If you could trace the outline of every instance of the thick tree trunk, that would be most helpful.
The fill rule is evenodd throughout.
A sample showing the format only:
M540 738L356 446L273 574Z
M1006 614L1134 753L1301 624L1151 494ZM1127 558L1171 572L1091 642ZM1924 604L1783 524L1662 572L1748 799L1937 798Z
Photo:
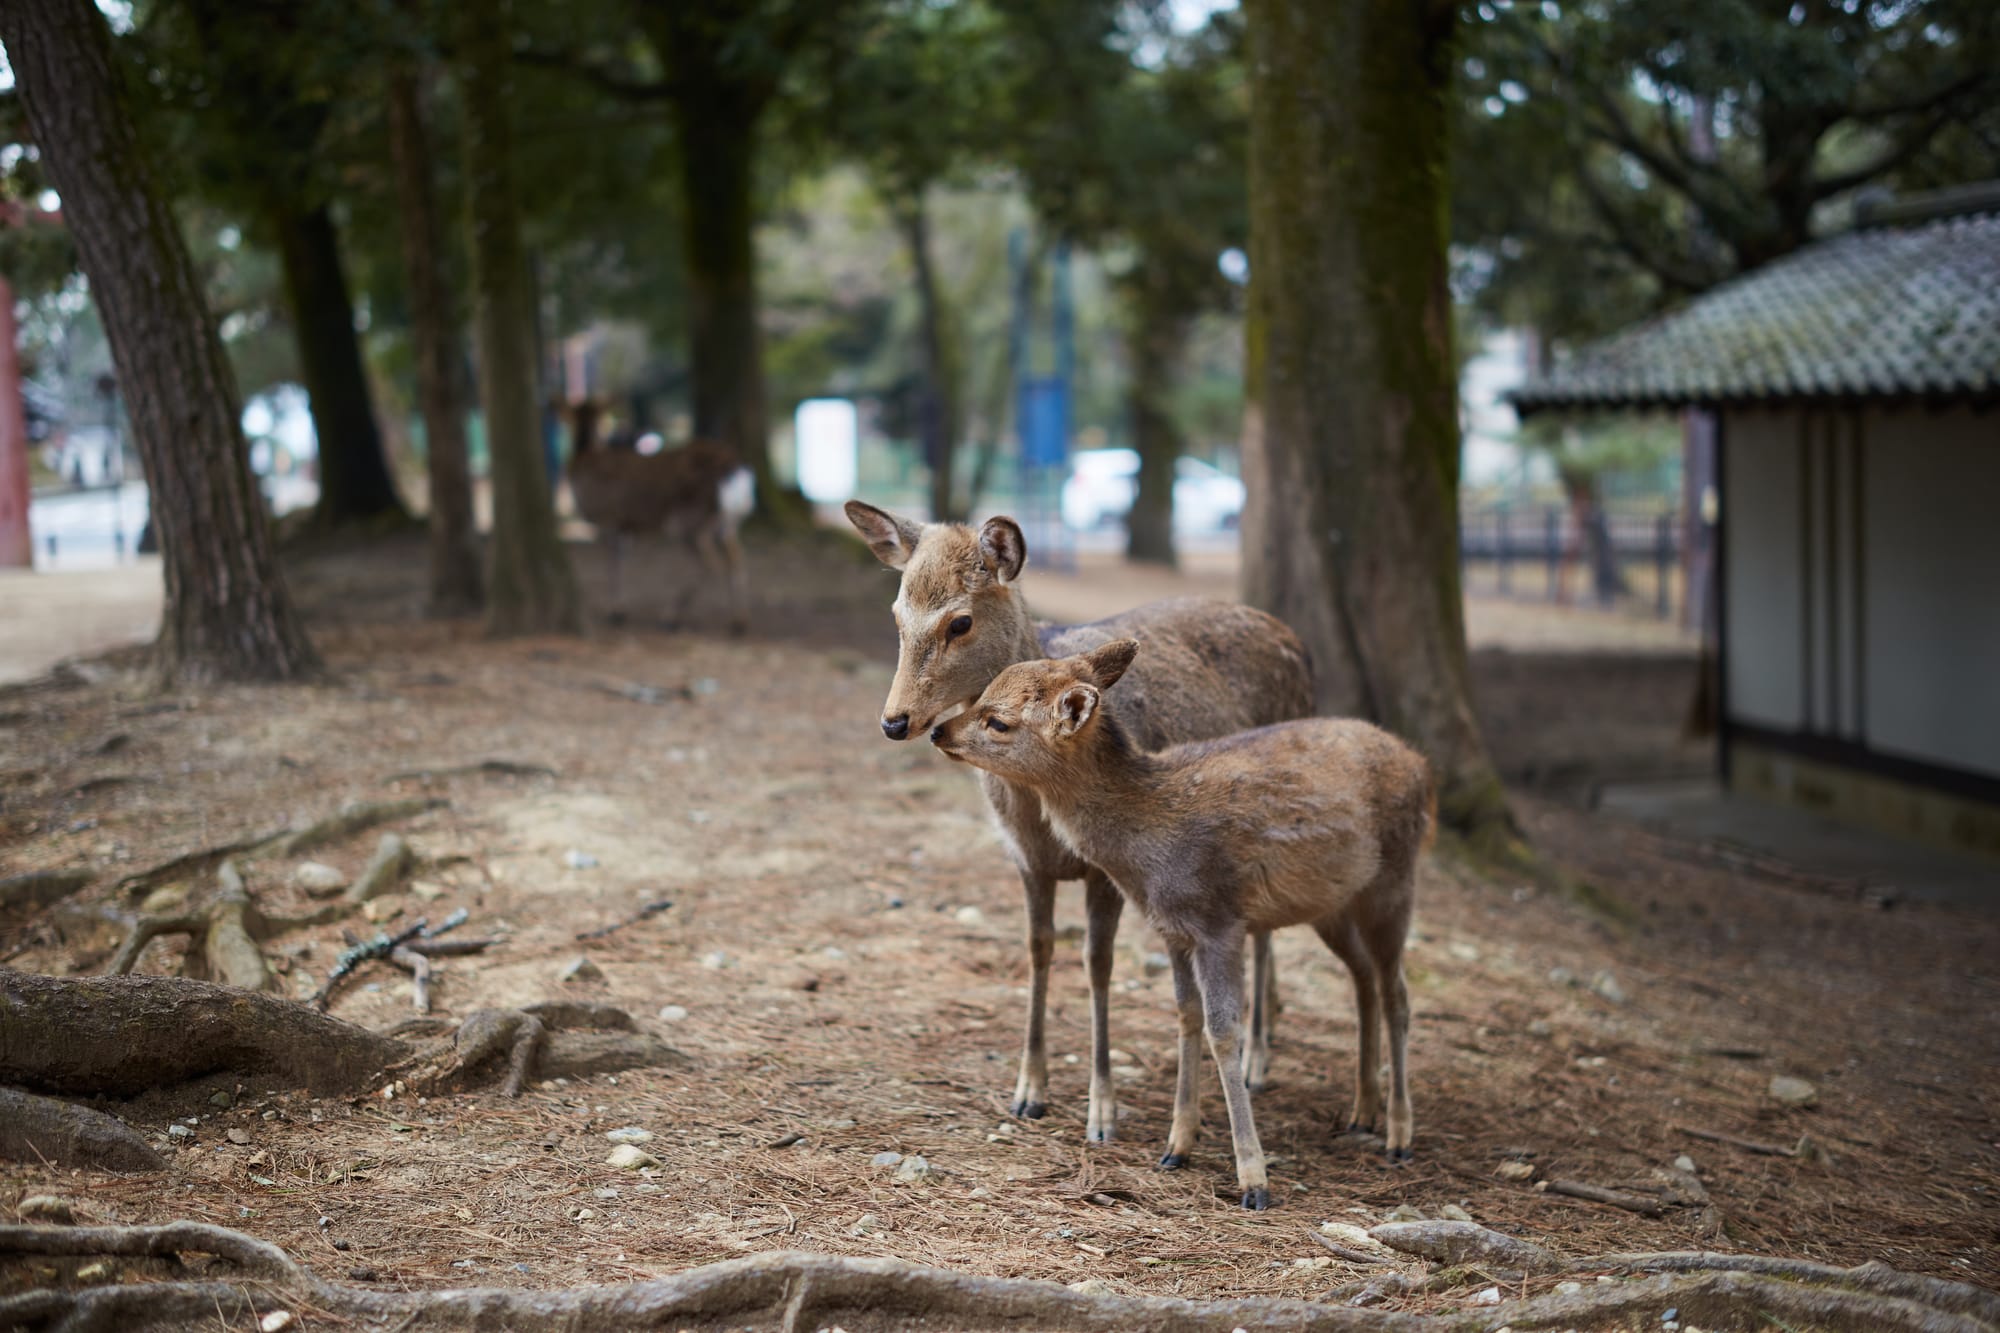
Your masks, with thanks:
M534 354L534 312L521 230L511 151L511 97L507 0L471 0L458 8L467 211L474 288L481 399L489 444L494 505L487 626L496 634L580 631L580 604L567 555L557 533L541 445Z
M726 443L757 473L759 497L778 492L770 471L768 429L755 277L755 136L758 108L739 105L744 99L690 91L676 101L689 299L694 433Z
M1140 459L1134 501L1127 518L1129 560L1173 567L1177 562L1173 528L1175 468L1184 444L1169 402L1175 372L1185 344L1188 325L1184 313L1164 307L1168 304L1143 284L1131 297L1131 323L1128 338L1132 363L1128 393L1133 445Z
M388 79L390 143L394 159L419 402L424 421L429 484L430 606L433 615L451 615L477 610L484 596L473 510L457 307L446 273L444 241L435 188L432 151L422 103L421 72L413 58L397 64Z
M334 526L405 515L385 458L354 322L354 312L330 208L324 202L304 212L285 199L274 200L268 216L275 235L318 447L319 498L314 517L319 526Z
M1457 422L1446 269L1446 160L1452 5L1448 0L1359 0L1330 7L1301 0L1257 0L1250 6L1252 279L1245 451L1250 497L1245 520L1245 595L1293 624L1314 655L1323 710L1371 717L1419 745L1438 770L1444 821L1498 850L1512 834L1512 822L1471 704L1457 560Z
M0 4L0 31L32 129L65 212L107 333L137 448L149 484L164 563L165 603L155 665L165 682L298 678L318 667L277 565L261 498L250 472L234 378L203 301L200 281L128 115L105 21L90 0L48 0L32 5Z
M957 366L948 325L948 315L933 263L928 213L923 193L919 191L898 210L898 220L911 260L920 310L919 333L922 386L919 411L921 446L931 473L931 517L938 521L954 521L964 517L954 502L954 462L962 427Z

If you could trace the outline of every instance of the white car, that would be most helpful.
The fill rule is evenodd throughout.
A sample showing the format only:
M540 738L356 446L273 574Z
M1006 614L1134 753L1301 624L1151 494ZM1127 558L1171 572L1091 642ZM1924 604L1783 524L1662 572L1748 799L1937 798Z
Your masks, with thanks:
M1134 500L1139 461L1136 451L1125 447L1081 451L1072 456L1072 472L1063 485L1060 504L1063 521L1074 530L1087 530L1123 521ZM1185 456L1177 459L1174 489L1174 529L1181 533L1199 533L1237 528L1245 497L1243 482L1198 459Z

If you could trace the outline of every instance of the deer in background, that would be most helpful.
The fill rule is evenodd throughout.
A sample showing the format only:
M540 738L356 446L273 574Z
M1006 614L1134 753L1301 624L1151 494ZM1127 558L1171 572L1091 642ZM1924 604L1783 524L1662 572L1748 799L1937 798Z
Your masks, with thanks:
M572 451L568 466L569 488L578 513L595 527L606 545L611 619L623 620L622 567L625 544L630 538L667 530L683 538L708 573L726 573L730 588L733 630L739 634L747 627L748 577L737 529L755 507L754 475L725 445L701 439L650 456L598 440L603 408L592 400L571 404ZM692 582L684 589L674 619L682 621L699 588Z
M920 736L976 698L1005 668L1049 655L1076 653L1117 638L1137 638L1147 645L1147 661L1128 681L1115 706L1125 729L1150 747L1206 738L1312 714L1313 691L1306 651L1296 635L1278 619L1248 607L1199 598L1156 602L1091 625L1037 626L1016 583L1027 560L1025 537L1013 519L996 516L977 529L950 523L920 524L855 500L845 513L881 561L902 574L892 610L900 638L899 663L880 722L889 740ZM1045 1022L1048 981L1054 946L1054 896L1058 881L1083 879L1086 899L1086 962L1090 988L1092 1049L1087 1135L1095 1143L1114 1138L1116 1111L1109 1064L1108 1009L1113 949L1124 900L1108 875L1052 833L1035 793L1007 779L982 772L981 783L1026 893L1031 977L1026 1035L1011 1113L1032 1119L1044 1116L1048 1099ZM1252 1087L1264 1084L1277 987L1266 934L1255 937L1251 1037L1243 1074Z
M1243 1207L1263 1210L1269 1202L1266 1168L1241 1067L1242 944L1246 934L1308 923L1355 977L1360 1025L1354 1123L1373 1122L1381 1106L1379 1034L1386 1009L1391 1075L1385 1144L1391 1162L1407 1162L1414 1128L1407 1081L1408 996L1401 962L1413 908L1415 871L1434 819L1434 793L1426 760L1389 733L1360 720L1312 718L1152 752L1139 744L1105 693L1126 674L1141 646L1128 638L1068 658L1015 665L1002 672L967 710L933 728L931 740L942 752L1034 794L1060 842L1109 875L1162 935L1171 958L1181 1034L1175 1106L1164 1168L1184 1166L1198 1130L1199 1033L1204 1028L1223 1083Z

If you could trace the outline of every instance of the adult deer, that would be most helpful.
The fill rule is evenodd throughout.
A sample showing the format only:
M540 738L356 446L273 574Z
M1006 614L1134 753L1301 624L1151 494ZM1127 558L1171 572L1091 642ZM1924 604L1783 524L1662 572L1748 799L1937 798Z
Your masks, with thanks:
M1128 732L1151 749L1311 715L1314 696L1307 655L1298 637L1279 620L1249 607L1205 599L1176 599L1153 603L1105 620L1073 627L1037 625L1016 583L1028 558L1023 532L1011 518L995 517L976 530L956 523L921 524L851 500L846 515L881 561L902 575L892 610L900 637L899 663L880 722L890 740L918 737L974 700L1006 667L1051 656L1073 655L1113 640L1130 638L1145 644L1146 656L1127 677L1112 707ZM1092 1050L1087 1136L1105 1142L1116 1133L1108 1034L1109 983L1122 896L1103 870L1087 863L1053 834L1032 791L985 772L981 784L1021 878L1027 901L1031 983L1023 1052L1011 1112L1031 1119L1045 1115L1048 1098L1045 1022L1048 981L1054 946L1054 894L1058 881L1082 879L1086 897L1086 963L1090 986ZM1268 1072L1269 1029L1277 998L1267 933L1254 937L1251 1040L1245 1048L1244 1075L1250 1087L1262 1087Z

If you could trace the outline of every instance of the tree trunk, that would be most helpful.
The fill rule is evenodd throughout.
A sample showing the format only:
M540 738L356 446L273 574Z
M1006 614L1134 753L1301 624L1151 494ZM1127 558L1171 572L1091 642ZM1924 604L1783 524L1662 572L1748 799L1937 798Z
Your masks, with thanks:
M1168 308L1162 294L1143 282L1130 296L1132 321L1128 336L1132 362L1128 393L1133 443L1139 459L1134 501L1127 517L1129 560L1173 567L1177 564L1173 527L1176 466L1184 442L1168 401L1189 326L1182 312Z
M779 490L770 470L761 342L755 281L755 129L758 110L739 107L734 99L689 92L676 101L690 314L693 425L696 436L726 442L756 472L760 499Z
M299 678L319 667L279 572L260 495L250 472L235 381L202 297L200 280L129 118L106 24L90 0L48 0L32 5L0 4L0 33L52 185L57 189L106 331L151 496L163 556L165 603L154 663L163 683Z
M541 445L534 356L534 311L521 230L511 151L511 73L506 0L471 0L458 8L467 214L474 289L481 400L489 444L493 505L488 627L496 634L580 631L580 604L567 555L557 533Z
M1250 156L1252 292L1247 338L1245 577L1247 599L1291 622L1312 651L1323 711L1371 717L1420 746L1436 768L1445 823L1498 852L1511 847L1513 824L1472 710L1457 559L1456 495L1459 448L1446 269L1446 155L1453 6L1446 0L1360 0L1329 7L1303 0L1255 0L1248 10L1252 101Z
M478 608L484 596L473 510L457 308L445 271L445 247L435 188L432 152L423 110L420 68L413 57L397 62L388 79L390 144L394 159L419 402L424 421L429 484L430 608L434 615L462 614Z
M920 443L931 474L930 512L934 521L955 521L965 517L954 503L954 461L962 427L957 366L948 326L948 315L936 275L931 251L929 221L924 193L920 188L896 213L912 263L920 313L919 335L922 384L919 407Z
M276 199L268 209L277 244L318 446L319 498L314 517L317 525L334 526L404 515L383 450L354 323L354 313L330 208L325 202L302 212L290 200Z

